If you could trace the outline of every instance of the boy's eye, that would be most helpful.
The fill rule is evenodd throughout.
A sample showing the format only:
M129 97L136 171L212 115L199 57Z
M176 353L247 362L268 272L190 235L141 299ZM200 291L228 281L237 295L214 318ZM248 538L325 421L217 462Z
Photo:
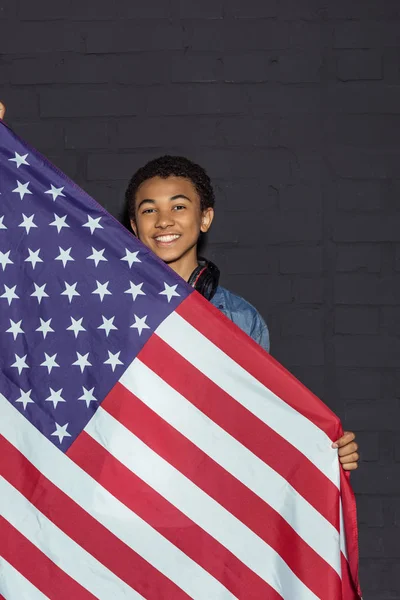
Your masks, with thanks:
M144 214L149 213L154 211L156 209L150 208L148 209L143 210L142 214Z
M174 210L179 210L187 208L183 205L175 205L174 208Z

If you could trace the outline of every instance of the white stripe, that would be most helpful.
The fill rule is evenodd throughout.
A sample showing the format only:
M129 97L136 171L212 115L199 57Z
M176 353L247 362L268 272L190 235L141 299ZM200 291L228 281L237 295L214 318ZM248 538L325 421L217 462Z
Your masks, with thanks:
M340 545L341 551L346 559L347 561L348 557L347 554L346 533L344 521L343 508L342 500L340 498Z
M0 556L0 592L4 597L5 600L20 600L24 599L35 600L49 600L47 596L46 596L39 590L27 579L9 563L5 559Z
M317 598L290 569L277 552L273 549L235 517L145 444L108 413L100 407L88 425L86 431L129 469L229 550L285 598L300 600L313 600ZM205 598L220 598L220 596L205 594Z
M209 340L178 314L173 312L165 319L157 329L156 334L206 376L300 451L332 482L339 488L339 471L337 463L337 453L331 447L331 441L327 435L313 423L277 396Z
M142 598L86 551L56 526L7 481L0 475L0 511L5 519L60 568L98 598L106 600L110 598Z
M207 572L130 510L61 452L34 427L0 393L0 430L9 442L20 450L39 471L116 536L176 584L195 600L232 598L231 594ZM114 597L123 598L127 597L136 598L142 597L130 588L131 596L107 594L107 599ZM98 430L98 435L102 437L102 432Z
M139 360L135 359L122 376L120 382L155 412L263 500L283 517L307 544L340 574L339 532L279 474L198 409Z

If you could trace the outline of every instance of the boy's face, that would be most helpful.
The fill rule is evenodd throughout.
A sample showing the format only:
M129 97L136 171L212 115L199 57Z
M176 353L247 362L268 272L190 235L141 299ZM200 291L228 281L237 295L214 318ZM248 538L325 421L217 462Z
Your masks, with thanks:
M157 176L142 183L136 192L135 205L135 220L131 219L131 226L138 238L160 258L187 280L197 263L197 243L200 233L208 230L212 222L214 213L212 208L201 211L199 195L191 181L182 177L170 176L166 180Z

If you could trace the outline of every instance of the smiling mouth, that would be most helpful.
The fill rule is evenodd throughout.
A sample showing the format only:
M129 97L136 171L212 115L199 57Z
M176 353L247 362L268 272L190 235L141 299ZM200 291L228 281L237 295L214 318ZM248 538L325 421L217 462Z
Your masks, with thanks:
M180 238L180 234L169 234L167 235L161 235L154 238L157 243L157 244L166 245L172 244L174 242L178 239Z

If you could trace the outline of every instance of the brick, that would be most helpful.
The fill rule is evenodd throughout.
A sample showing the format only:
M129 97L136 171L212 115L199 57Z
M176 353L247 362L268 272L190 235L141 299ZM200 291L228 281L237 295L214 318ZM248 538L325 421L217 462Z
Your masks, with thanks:
M280 125L279 130L279 140L281 145L299 148L319 149L323 141L323 125L324 121L320 113L304 114L294 114L281 116L279 120Z
M117 53L139 51L162 51L183 49L183 31L181 26L177 23L168 21L132 20L125 20L127 21L114 23L112 28L107 24L97 24L87 28L86 47L88 53L93 53L97 54L106 53Z
M337 54L337 76L340 81L375 80L380 80L383 76L383 68L382 53L374 50L354 50L348 51L344 50Z
M339 334L371 335L378 334L379 330L379 311L378 307L336 307L335 312L335 332Z
M378 181L361 181L339 180L331 184L328 195L331 200L336 203L337 209L345 211L355 211L359 212L368 211L374 211L380 209L383 203L384 189L382 183Z
M276 214L279 206L279 190L275 187L267 184L263 178L259 178L241 179L230 178L227 180L223 179L213 178L214 187L218 198L218 207L221 206L222 211L235 211L237 210L242 211L250 203L258 210L262 210L271 214Z
M18 58L13 61L11 80L13 84L32 84L77 83L104 83L108 82L112 70L108 66L108 61L101 57L76 55L78 56L58 55L53 54L43 56L39 62L36 57L24 58Z
M306 274L315 273L320 273L322 270L322 247L311 247L295 246L293 247L283 247L280 251L280 271L283 273L302 273Z
M240 295L253 304L257 306L263 316L265 316L267 311L273 304L290 302L291 298L291 283L290 279L283 276L260 276L259 274L227 275L222 272L221 284L236 293ZM260 288L263 292L260 298Z
M321 337L323 331L324 311L319 307L315 308L291 308L284 311L280 319L282 336L287 337L303 336L306 337Z
M400 307L383 307L382 310L382 330L392 335L400 335Z
M248 0L244 3L243 0L231 0L225 4L225 15L237 18L245 18L258 19L276 17L278 8L278 0L272 0L268 2L259 2L259 0Z
M151 50L134 53L122 54L115 54L107 55L104 59L104 55L96 56L97 61L101 56L108 67L106 74L108 81L114 81L121 84L133 84L136 86L169 84L171 82L173 63L180 53L175 51L166 51L161 53L158 51Z
M78 27L68 23L42 23L38 22L26 23L19 23L17 27L10 27L6 22L0 21L0 54L12 54L31 53L34 40L34 50L36 54L46 52L55 52L59 51L80 52L82 44L82 34Z
M400 245L397 245L395 248L395 269L396 271L400 271Z
M400 86L381 83L353 82L348 82L339 84L329 84L323 93L324 103L324 112L330 112L329 107L335 107L335 113L362 114L400 114Z
M178 17L183 19L187 18L192 19L217 19L223 17L223 0L203 0L202 2L198 2L195 0L175 0L174 5L174 11Z
M16 12L16 3L12 0L2 0L0 7L0 20L9 20L10 18L15 16Z
M331 114L324 122L324 136L326 141L330 144L340 144L356 146L360 146L397 147L400 133L400 116L396 115L341 115Z
M175 83L190 82L213 82L221 80L222 70L221 60L217 56L199 55L190 55L186 53L177 57L172 61L171 70L171 81Z
M296 366L291 366L290 371L294 376L319 398L324 398L325 394L325 385L323 369L318 366L304 366L294 365Z
M41 151L60 149L63 145L63 127L61 123L57 122L52 122L34 121L33 120L16 123L15 128L16 133L33 146Z
M321 22L314 22L310 19L305 20L303 19L294 19L296 7L301 8L301 4L296 4L286 17L286 19L291 19L289 26L289 46L291 49L296 48L301 51L308 49L316 49L319 55L321 49L327 44L331 46L332 43L333 33L327 30L325 26L321 26ZM303 10L305 7L306 3L310 8L313 3L307 0L303 5ZM296 0L287 0L294 4Z
M358 48L362 49L381 48L385 46L400 46L400 32L397 22L364 20L359 21L348 20L335 25L334 48Z
M360 564L360 579L362 583L363 589L368 591L368 600L398 600L399 596L394 592L398 577L397 572L398 566L397 562L390 558L384 559L378 558L364 558Z
M236 246L223 246L220 244L213 246L208 242L206 252L206 256L215 261L223 273L227 275L235 275L258 274L262 277L272 274L276 275L278 272L278 253L276 248L258 248L260 247L247 248L242 245L240 247ZM216 219L223 218L223 212L221 215L217 208Z
M290 220L290 214L294 212L298 213L299 211L317 214L321 213L322 207L322 197L320 187L308 181L307 184L297 184L285 186L280 189L280 199L279 203L281 209L287 216Z
M250 53L241 53L225 55L222 59L223 63L223 79L227 82L253 82L251 83L273 81L279 79L279 61L276 55L263 52L252 52Z
M378 219L373 215L361 215L348 216L346 219L338 219L335 224L334 231L334 239L341 242L389 242L400 241L400 215L380 215Z
M377 148L353 148L341 147L339 148L330 150L328 154L328 162L336 175L340 177L358 179L385 179L395 177L397 172L398 167L399 155L395 152Z
M295 242L304 242L305 240L310 243L320 241L322 237L322 224L321 215L316 214L296 213L297 221L289 220L285 214L281 215L277 218L270 221L267 234L266 235L269 243L273 244L281 244L286 242L290 243Z
M334 19L369 19L380 18L389 19L398 18L400 15L400 8L398 2L395 0L387 0L381 3L370 2L363 0L353 0L351 5L344 0L337 0L333 3L327 3L327 17Z
M324 345L321 338L320 339L310 338L294 338L280 340L279 349L275 351L274 355L280 363L290 370L295 366L322 366L324 363Z
M363 431L359 432L356 431L356 441L359 447L359 451L361 458L363 464L378 461L380 457L380 442L379 433L375 432L367 432ZM376 518L371 520L379 523L383 521L382 506L381 502L381 509L375 517ZM369 525L373 525L372 521Z
M275 86L267 83L258 85L241 86L246 89L250 107L254 115L267 113L278 114L290 114L309 113L321 104L321 92L313 87L290 87L290 91L286 86Z
M397 367L400 349L400 339L395 337L388 337L369 335L339 335L334 338L334 344L336 357L336 361L339 366L358 367L367 367L376 368Z
M357 515L359 524L366 525L370 527L384 527L383 499L376 495L359 495L357 499ZM362 460L364 460L364 452L363 450L364 446L362 446L363 455Z
M270 116L266 115L262 117L234 117L222 116L218 122L218 138L223 144L231 147L234 146L277 146L279 137L279 123L275 116Z
M381 257L381 249L380 245L354 244L339 244L336 249L336 270L340 272L357 272L380 273L382 264Z
M237 244L243 244L246 239L252 239L254 245L271 244L266 233L270 219L270 215L268 211L259 210L250 212L243 210L244 211L227 212L217 215L208 237L210 243Z
M117 3L103 2L99 2L95 0L87 0L84 2L77 0L71 0L61 3L55 3L50 0L40 0L33 5L27 0L21 0L18 13L21 20L37 21L66 19L71 20L87 20L91 21L102 20L108 20L120 17L127 19L130 18L168 18L171 16L169 6L169 2L163 2L163 0L149 0L143 3L130 2L126 0L121 0Z
M352 477L353 486L357 493L368 494L374 494L378 490L381 495L387 495L395 494L400 495L400 463L382 465L374 462L357 470ZM379 550L378 546L376 555L383 556L382 552L383 546L383 542ZM391 540L387 540L388 545L392 543ZM396 531L397 538L400 539L397 532ZM360 547L363 545L360 542Z
M361 431L370 431L374 432L379 431L397 431L400 417L400 403L397 399L383 400L377 398L373 401L364 401L350 402L346 404L345 417L345 421L347 429ZM366 493L376 493L376 489L381 493L378 486Z
M133 89L126 87L122 90L117 90L77 88L70 87L66 90L58 89L50 89L42 90L40 94L40 113L43 118L56 117L92 117L121 115L133 115L144 112L145 102L145 98L143 92L137 88Z
M87 177L88 181L124 181L127 183L135 171L149 161L159 155L152 150L139 149L136 153L115 153L89 154L87 164Z
M82 186L88 194L98 202L109 212L115 217L122 220L122 216L124 212L124 208L125 204L124 199L124 195L128 182L128 177L126 181L119 181L115 182L111 181L104 181L100 182L92 181L89 182L85 181Z
M1 94L1 99L7 108L7 113L6 117L7 123L11 125L14 119L34 119L38 117L39 113L39 99L35 89L24 90L23 94L14 88L3 88Z
M279 80L284 83L316 83L321 81L322 63L322 56L317 52L312 52L304 53L296 51L296 53L284 54L279 57Z
M107 122L97 121L89 121L91 122L79 121L71 123L67 123L65 130L65 148L73 150L78 149L83 149L96 148L94 149L107 148L109 145L109 127Z
M352 401L359 400L363 401L370 400L378 400L381 396L381 375L379 369L361 368L337 367L335 371L335 377L337 388L341 398L348 399Z
M310 278L297 278L293 284L293 302L300 304L322 304L324 295L324 284L320 277L316 279Z
M64 173L69 177L74 180L76 180L78 172L78 168L77 157L74 155L70 155L65 153L61 154L50 154L46 157Z

